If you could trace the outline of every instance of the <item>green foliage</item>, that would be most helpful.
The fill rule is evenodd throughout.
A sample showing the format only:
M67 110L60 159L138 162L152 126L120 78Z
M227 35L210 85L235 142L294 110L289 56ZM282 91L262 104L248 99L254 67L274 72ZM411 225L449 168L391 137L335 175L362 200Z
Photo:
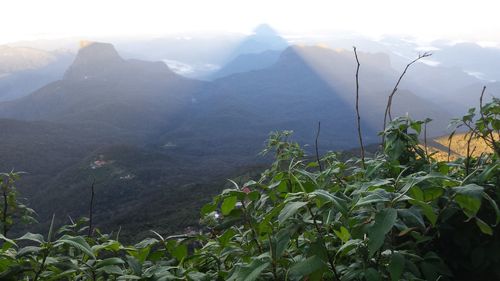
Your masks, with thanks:
M500 278L499 230L497 225L500 221L499 201L500 164L497 153L484 154L477 158L469 157L451 162L440 162L425 153L418 141L421 125L428 121L414 121L408 118L396 118L385 130L386 143L381 153L366 159L364 169L358 157L342 161L334 152L321 157L323 169L319 171L317 162L309 162L299 145L290 141L290 132L272 134L264 152L275 152L275 162L258 178L226 189L201 209L202 221L205 227L202 232L166 237L154 232L154 238L148 238L132 246L123 245L117 237L97 232L94 237L81 236L87 226L85 220L67 225L46 236L28 233L16 240L1 236L0 280L286 280L491 280ZM478 134L484 131L488 137L496 121L488 116L500 109L499 100L484 105L483 117L471 124L471 132Z
M8 232L12 227L15 224L16 220L20 220L23 223L30 223L36 221L33 217L35 213L32 209L29 208L18 199L18 195L15 186L15 181L20 178L20 173L11 171L13 172L7 173L0 173L0 188L1 192L0 209L0 227L2 231L3 236L6 237Z

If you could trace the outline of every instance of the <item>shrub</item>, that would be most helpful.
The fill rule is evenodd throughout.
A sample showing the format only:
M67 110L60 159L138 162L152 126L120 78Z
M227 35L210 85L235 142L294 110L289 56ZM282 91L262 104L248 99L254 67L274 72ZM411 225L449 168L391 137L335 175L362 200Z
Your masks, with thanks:
M359 158L343 160L335 153L328 153L318 160L311 162L299 145L290 141L291 132L272 133L264 153L275 153L275 161L260 179L226 189L201 209L203 232L164 237L157 233L133 246L121 245L118 235L101 234L98 229L92 237L85 236L88 226L85 219L67 225L56 231L51 227L47 236L29 233L13 240L1 234L0 265L0 280L347 280L500 280L499 198L500 166L498 151L495 147L500 143L493 135L499 131L500 101L495 99L480 109L480 117L471 112L455 124L467 124L470 133L489 140L493 152L476 157L468 156L452 162L434 160L419 143L419 135L424 121L414 121L408 118L397 118L389 124L383 133L386 139L382 151L362 164ZM2 186L4 191L9 190L17 176L9 176ZM9 207L15 209L20 205L11 196Z

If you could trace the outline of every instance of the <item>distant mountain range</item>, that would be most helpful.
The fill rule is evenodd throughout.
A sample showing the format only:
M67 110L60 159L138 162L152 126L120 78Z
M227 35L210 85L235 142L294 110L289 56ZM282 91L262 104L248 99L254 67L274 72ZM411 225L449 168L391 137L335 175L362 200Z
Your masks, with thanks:
M247 171L258 170L258 165L268 159L256 156L270 131L288 129L295 130L293 139L307 145L313 143L318 122L321 121L320 151L350 149L357 146L354 105L356 64L352 50L338 50L317 46L286 46L285 41L264 26L240 46L257 43L257 38L274 38L276 47L243 47L218 73L215 80L208 82L184 77L172 71L165 63L123 58L110 43L92 43L80 49L73 61L59 78L23 97L0 103L0 128L7 136L0 138L1 155L0 170L18 169L30 172L21 183L20 189L40 215L40 221L45 222L55 212L60 223L68 213L74 216L85 215L87 190L94 177L98 183L97 224L107 228L116 228L119 224L129 229L146 230L153 223L164 224L165 231L173 231L196 223L197 214L186 210L176 217L175 213L187 205L197 207L207 195L222 188L224 178ZM429 130L429 136L443 134L450 118L476 102L484 82L465 73L457 67L431 66L417 63L405 77L395 98L392 115L408 114L415 118L434 118ZM401 72L393 68L392 54L360 52L360 107L365 143L374 144L378 143L387 97ZM50 64L51 60L42 60L37 64L18 64L17 74L29 67L42 74L43 63ZM498 83L490 83L488 95L500 88ZM128 221L129 214L134 214L138 221ZM305 149L311 153L311 145Z
M39 88L53 81L61 79L62 75L71 63L73 56L71 53L64 51L57 51L49 52L31 48L21 47L0 46L0 101L12 100L29 94Z

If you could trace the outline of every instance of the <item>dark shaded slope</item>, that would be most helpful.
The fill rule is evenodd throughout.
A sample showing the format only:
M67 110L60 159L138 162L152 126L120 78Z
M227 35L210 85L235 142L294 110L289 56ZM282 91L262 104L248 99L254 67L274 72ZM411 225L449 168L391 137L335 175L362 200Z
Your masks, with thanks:
M0 116L26 120L43 120L63 122L68 123L81 122L99 123L125 129L147 132L155 131L167 125L170 117L183 106L191 101L190 95L198 90L202 83L180 77L168 69L164 63L133 60L123 60L110 44L94 43L81 49L74 62L65 75L63 80L52 83L35 92L31 95L22 99L6 103L0 104Z
M163 141L176 140L181 148L186 147L195 148L206 153L253 156L258 152L270 131L287 129L295 131L295 139L304 144L313 143L318 120L322 123L321 139L322 149L343 149L357 146L354 104L355 100L354 83L355 64L351 53L316 47L293 47L287 49L273 66L265 69L232 75L215 81L211 88L197 98L197 103L192 105L187 119L178 125L177 129L164 135ZM360 54L360 59L363 63L361 73L361 112L363 123L363 130L367 144L378 141L376 134L381 128L387 97L397 76L391 68L388 57L381 54ZM440 107L414 95L402 88L394 100L393 115L409 113L416 118L432 117L438 120L435 132L442 132L449 117Z

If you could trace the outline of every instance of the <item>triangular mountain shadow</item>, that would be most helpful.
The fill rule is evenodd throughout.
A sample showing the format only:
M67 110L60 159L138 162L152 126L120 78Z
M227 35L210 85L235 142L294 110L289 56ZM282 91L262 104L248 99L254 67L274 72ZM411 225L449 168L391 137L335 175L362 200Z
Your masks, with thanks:
M351 52L334 50L320 47L304 47L292 46L285 50L274 65L264 69L235 74L214 81L212 87L199 97L196 104L191 105L189 117L163 139L178 138L184 143L192 143L192 147L201 146L194 143L201 138L207 145L203 146L203 153L220 153L225 149L235 153L254 155L260 149L269 132L275 130L295 130L294 139L304 144L313 143L318 121L321 121L321 144L323 149L343 149L358 146L357 139L355 109L355 86L354 82L355 62ZM381 139L376 135L382 128L383 116L388 94L397 76L390 66L389 58L382 54L359 53L360 59L363 63L361 86L361 111L363 132L366 143L376 143ZM438 120L450 120L441 108L426 101L401 88L394 103L393 112L397 115L404 115L407 111L413 117L418 118L431 117ZM439 124L439 128L446 128L444 124Z
M247 37L236 46L226 59L221 69L209 77L210 79L214 79L229 75L229 74L254 70L265 68L275 63L279 56L278 54L289 46L288 42L275 30L270 26L266 24L261 24L254 29L253 34ZM264 53L263 56L259 54Z

